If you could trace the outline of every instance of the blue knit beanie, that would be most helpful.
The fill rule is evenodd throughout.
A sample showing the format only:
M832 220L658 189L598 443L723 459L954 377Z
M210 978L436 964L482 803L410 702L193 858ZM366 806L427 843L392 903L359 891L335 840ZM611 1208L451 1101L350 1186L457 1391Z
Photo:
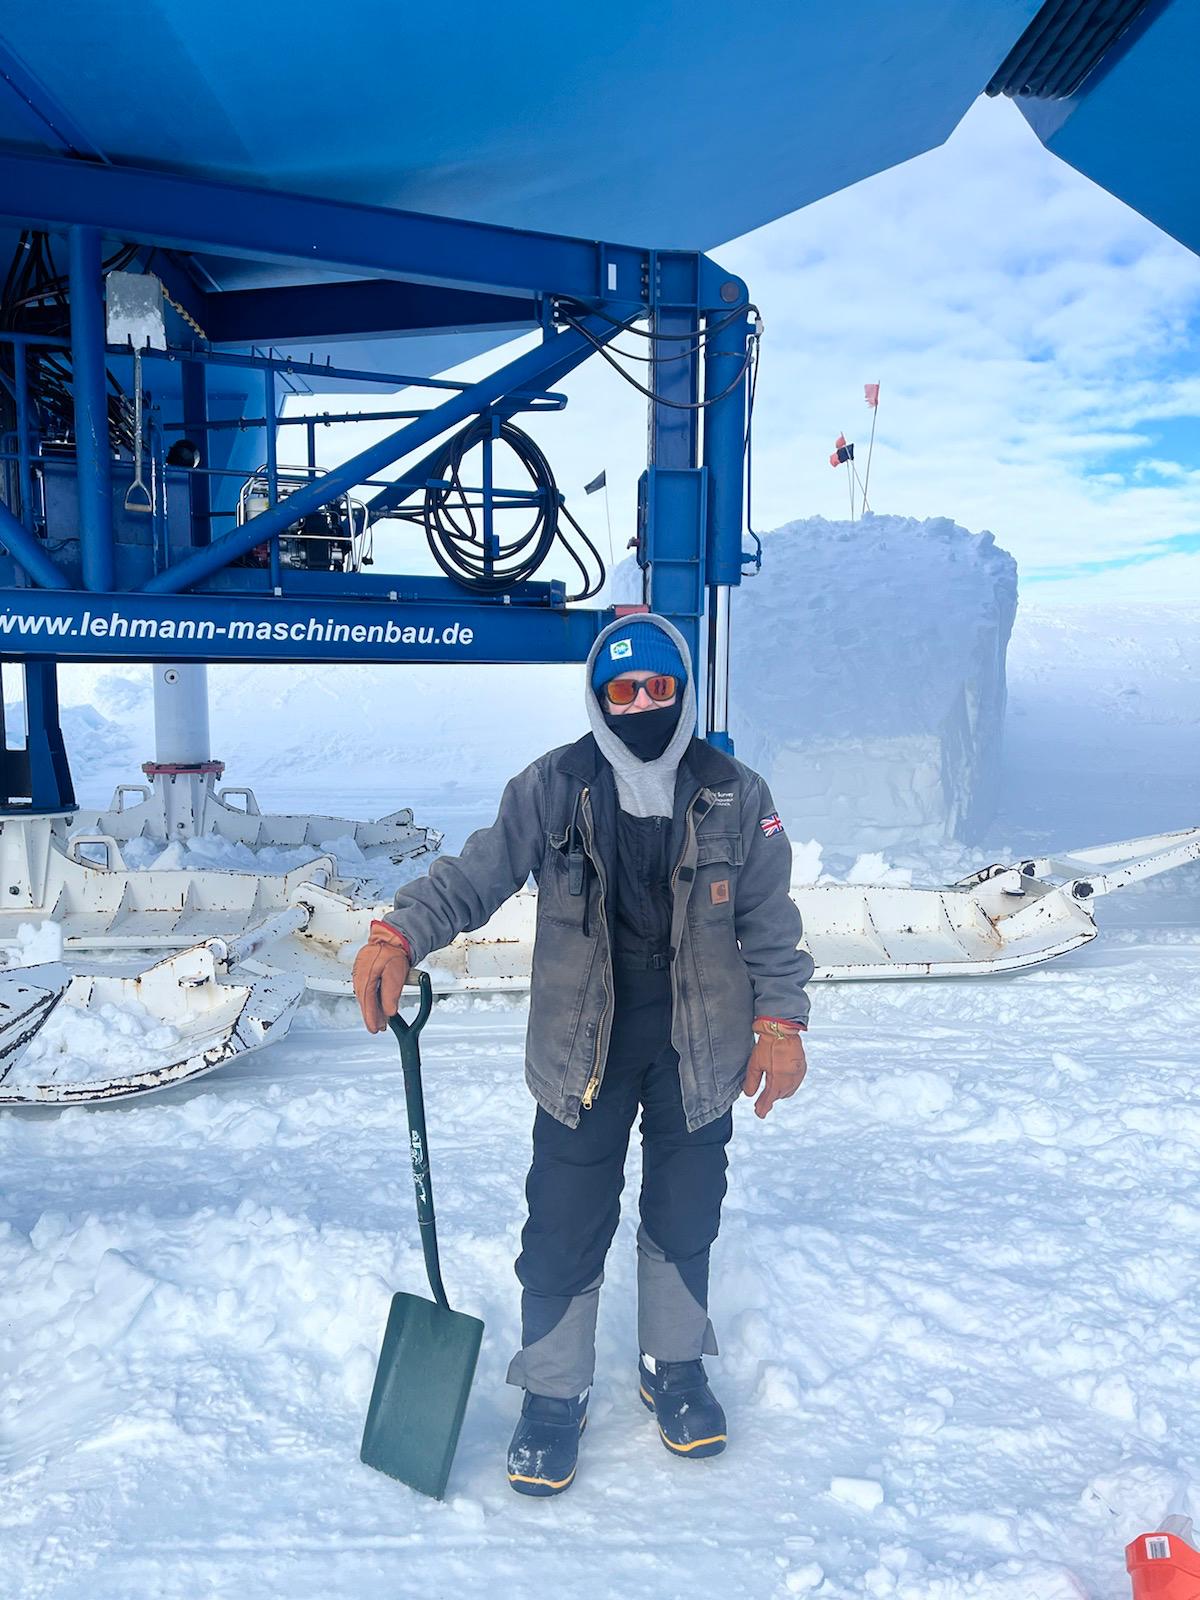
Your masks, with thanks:
M687 675L682 657L673 640L655 623L635 622L622 629L616 630L606 637L595 659L592 672L592 687L598 691L609 681L628 671L644 671L674 675L682 683L686 681Z

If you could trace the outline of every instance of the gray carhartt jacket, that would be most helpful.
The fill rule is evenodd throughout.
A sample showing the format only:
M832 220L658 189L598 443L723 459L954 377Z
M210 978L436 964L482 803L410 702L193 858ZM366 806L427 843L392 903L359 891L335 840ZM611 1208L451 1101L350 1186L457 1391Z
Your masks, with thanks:
M538 1102L559 1121L573 1128L601 1091L614 1010L609 918L616 846L616 791L611 768L590 733L575 743L547 752L507 783L494 824L470 835L459 855L438 857L426 876L400 887L387 920L408 937L417 963L464 931L478 929L533 874L538 890L525 1079ZM764 779L743 764L694 737L678 765L671 833L672 1042L679 1055L683 1107L690 1132L723 1115L739 1094L753 1041L751 1021L759 1015L807 1021L812 958L796 947L803 931L800 914L789 893L791 849Z

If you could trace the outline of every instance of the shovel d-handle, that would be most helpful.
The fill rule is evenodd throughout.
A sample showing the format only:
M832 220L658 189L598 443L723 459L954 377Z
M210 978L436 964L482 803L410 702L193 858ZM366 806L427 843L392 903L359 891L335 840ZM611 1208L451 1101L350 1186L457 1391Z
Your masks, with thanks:
M404 1079L412 1170L420 1232L428 1279L435 1300L442 1308L450 1309L441 1275L429 1162L418 1037L428 1018L432 1007L432 985L427 971L417 971L420 999L417 1012L410 1022L396 1014L387 1019L399 1045Z

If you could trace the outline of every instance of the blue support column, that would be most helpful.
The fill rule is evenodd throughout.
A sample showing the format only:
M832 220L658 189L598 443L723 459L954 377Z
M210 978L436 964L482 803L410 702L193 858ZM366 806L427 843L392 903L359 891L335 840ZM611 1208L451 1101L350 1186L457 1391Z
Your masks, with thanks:
M31 471L27 350L24 343L18 341L13 347L14 377L13 381L16 417L18 462L17 482L21 521L29 533L35 533L31 487L32 482Z
M46 589L68 589L71 585L66 575L46 552L41 542L22 525L5 504L0 501L0 543L37 584Z
M22 662L27 739L24 746L9 746L3 710L3 690L0 684L0 812L50 812L74 810L77 805L60 725L55 661Z
M19 335L10 335L13 351L18 468L17 481L21 515L19 520L7 505L0 501L0 543L34 582L44 588L69 588L68 577L46 551L36 535L33 500L30 440L27 341Z
M730 307L708 314L704 380L705 397L703 458L708 480L706 546L706 579L708 599L708 739L722 749L733 751L728 729L728 685L731 588L741 581L741 551L744 498L744 461L750 325L744 313L729 321ZM744 286L730 279L740 291L744 303Z
M72 227L69 231L69 283L80 546L84 587L94 591L112 590L114 578L111 458L108 430L105 361L105 319L100 232L92 227Z
M649 561L648 602L653 610L668 616L688 640L695 673L703 671L701 620L704 605L705 489L698 466L699 409L699 322L696 308L698 258L692 254L659 252L651 256L652 333L650 372L654 394L662 398L649 402L648 472L644 498L646 524L643 554ZM702 731L705 725L703 699L697 685L697 703Z
M24 667L28 736L28 753L32 810L40 811L72 810L76 804L69 764L61 729L57 688L57 663L25 662Z

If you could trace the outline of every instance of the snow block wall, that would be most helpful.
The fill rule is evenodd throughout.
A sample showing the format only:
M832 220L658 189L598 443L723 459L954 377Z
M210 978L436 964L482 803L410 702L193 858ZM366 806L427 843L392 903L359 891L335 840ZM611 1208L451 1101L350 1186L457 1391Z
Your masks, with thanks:
M793 838L818 837L826 849L850 852L979 838L996 806L1006 697L1005 656L1017 606L1017 563L987 532L975 535L950 520L868 515L854 524L811 518L790 523L764 536L763 567L733 594L730 723L738 756L766 777Z

